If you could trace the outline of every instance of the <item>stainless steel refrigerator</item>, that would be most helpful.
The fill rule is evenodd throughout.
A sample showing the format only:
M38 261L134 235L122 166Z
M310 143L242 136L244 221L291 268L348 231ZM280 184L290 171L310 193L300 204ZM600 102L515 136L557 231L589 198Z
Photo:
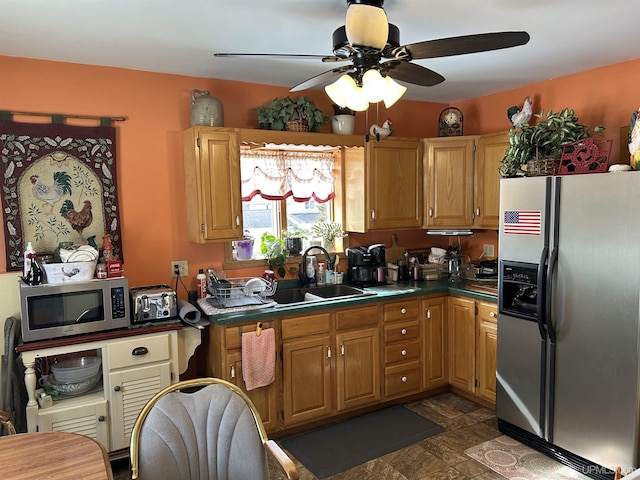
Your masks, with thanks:
M639 467L640 389L640 172L627 172L502 179L500 187L499 273L497 371L497 417L501 431L593 478L611 479L611 470L620 465L626 472Z

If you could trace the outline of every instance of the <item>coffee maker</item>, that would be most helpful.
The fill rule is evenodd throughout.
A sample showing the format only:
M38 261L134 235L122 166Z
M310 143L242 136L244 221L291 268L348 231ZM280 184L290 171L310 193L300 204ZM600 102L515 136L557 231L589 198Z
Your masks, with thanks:
M345 252L347 257L348 265L348 281L351 285L360 286L372 286L386 284L385 263L385 248L384 244L376 244L368 247L364 246L354 247L347 248Z

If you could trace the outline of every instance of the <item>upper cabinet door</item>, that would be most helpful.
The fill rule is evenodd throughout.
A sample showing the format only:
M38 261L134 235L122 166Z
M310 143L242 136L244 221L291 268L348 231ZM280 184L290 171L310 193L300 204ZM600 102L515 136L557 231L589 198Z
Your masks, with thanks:
M499 229L499 193L500 177L498 169L503 158L509 142L507 132L480 136L477 143L475 177L474 227L485 229Z
M399 229L421 228L423 215L422 178L422 142L417 139L396 139L390 138L379 141L371 140L367 145L367 177L365 199L367 214L366 224L367 231Z
M425 140L425 149L427 172L425 183L425 228L471 227L473 222L473 190L475 137L443 137Z
M188 240L200 243L234 240L242 237L243 226L242 217L242 205L240 187L240 166L238 134L236 130L206 127L192 127L184 132L184 153Z

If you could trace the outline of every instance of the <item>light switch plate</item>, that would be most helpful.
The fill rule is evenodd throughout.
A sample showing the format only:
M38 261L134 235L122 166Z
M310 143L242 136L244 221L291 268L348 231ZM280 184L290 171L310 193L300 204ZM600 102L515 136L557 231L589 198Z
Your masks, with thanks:
M495 255L495 246L492 244L484 244L483 247L483 256L486 257L493 258Z

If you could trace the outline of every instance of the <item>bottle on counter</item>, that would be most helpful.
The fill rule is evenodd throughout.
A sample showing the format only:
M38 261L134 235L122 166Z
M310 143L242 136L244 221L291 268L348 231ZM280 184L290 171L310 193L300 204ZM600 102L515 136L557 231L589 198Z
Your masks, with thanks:
M197 283L197 299L205 298L207 293L207 277L204 272L204 269L200 269L196 277Z
M317 282L317 286L321 286L325 285L326 279L326 273L325 264L321 262L320 262L318 266L318 268L316 278Z
M27 277L31 270L32 260L32 255L36 253L32 246L31 242L28 242L27 246L24 252L24 262L23 271L24 277Z

